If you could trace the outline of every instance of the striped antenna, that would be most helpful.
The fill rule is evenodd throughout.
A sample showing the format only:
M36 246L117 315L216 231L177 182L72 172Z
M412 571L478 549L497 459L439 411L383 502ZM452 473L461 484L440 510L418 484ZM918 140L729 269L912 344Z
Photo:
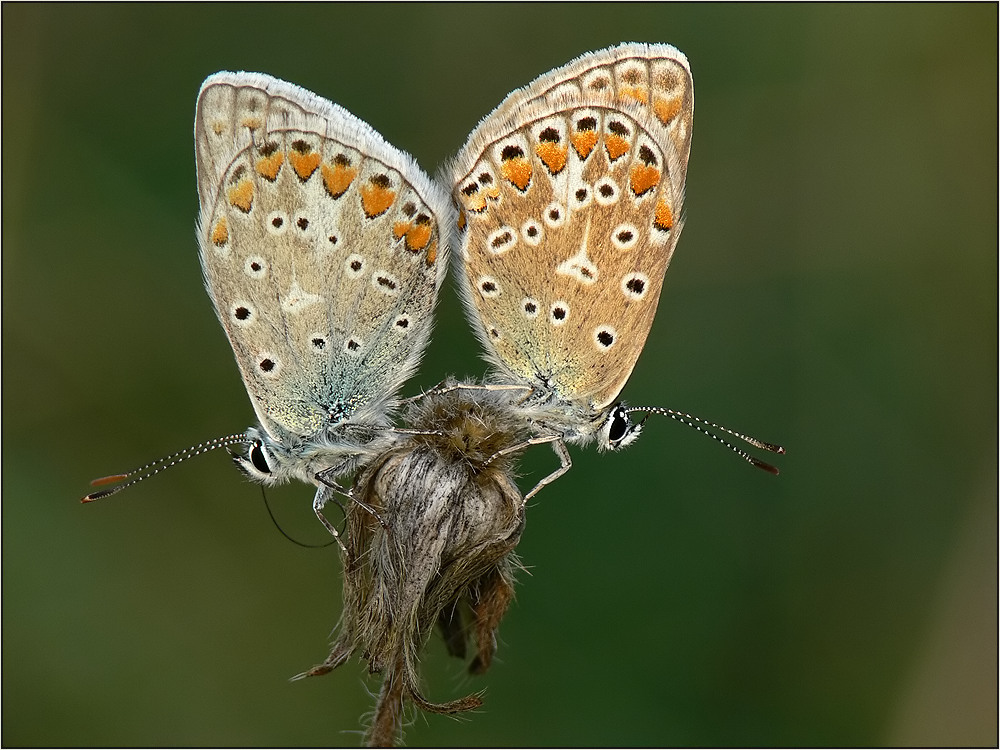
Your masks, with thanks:
M219 448L251 442L245 434L234 434L215 439L187 448L128 472L101 477L92 481L90 486L102 486L121 482L125 482L117 486L91 493L81 499L81 503L89 503L118 493L132 486L188 459L211 451Z
M781 446L765 442L751 436L745 435L718 424L701 419L692 415L661 407L630 407L624 410L626 414L637 412L647 412L639 424L643 424L650 414L657 414L669 417L688 426L726 446L746 461L755 466L774 475L780 474L778 468L753 456L747 452L712 432L709 428L719 430L756 448L777 454L785 454L785 449Z

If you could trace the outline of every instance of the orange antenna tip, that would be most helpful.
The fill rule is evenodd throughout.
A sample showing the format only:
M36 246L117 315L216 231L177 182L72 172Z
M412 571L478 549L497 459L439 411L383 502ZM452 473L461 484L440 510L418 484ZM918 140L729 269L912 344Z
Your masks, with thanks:
M119 474L111 475L95 479L90 482L90 486L101 486L121 481L128 477L129 475L125 473Z

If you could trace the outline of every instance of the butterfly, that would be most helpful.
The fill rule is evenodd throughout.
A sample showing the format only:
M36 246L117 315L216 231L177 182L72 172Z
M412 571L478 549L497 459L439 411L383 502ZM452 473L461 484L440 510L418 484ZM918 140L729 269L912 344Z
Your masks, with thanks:
M766 450L778 448L685 414L657 407L631 408L617 400L636 364L652 325L664 278L683 226L684 188L690 152L694 106L693 80L686 56L666 44L626 44L585 54L513 92L475 128L449 168L453 197L459 208L459 287L468 316L495 370L494 384L519 388L525 394L512 405L531 424L536 434L532 443L551 442L562 465L527 494L526 500L572 465L565 443L584 445L596 441L599 450L619 450L637 439L645 421L633 422L629 415L638 411L668 415L716 437L700 425L714 426ZM751 463L776 472L775 468L730 445Z
M204 81L197 100L195 147L200 209L197 232L206 287L232 349L259 423L243 433L213 440L130 473L96 480L100 484L132 478L128 483L86 496L88 501L114 493L186 457L220 446L237 446L233 460L248 478L268 486L295 479L317 486L314 511L334 537L338 534L321 509L341 488L337 480L387 448L397 438L389 421L398 389L414 371L429 340L437 294L446 272L448 237L454 211L443 188L429 178L410 156L389 144L375 130L343 108L297 86L263 74L219 72Z

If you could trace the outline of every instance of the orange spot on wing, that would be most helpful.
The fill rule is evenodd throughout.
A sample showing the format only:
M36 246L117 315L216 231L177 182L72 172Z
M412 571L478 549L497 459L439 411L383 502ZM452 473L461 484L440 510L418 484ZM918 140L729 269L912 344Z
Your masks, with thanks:
M501 166L501 171L504 177L517 187L521 192L525 191L530 183L532 173L532 169L529 161L522 157L516 157L504 161Z
M471 182L457 192L456 197L467 210L477 213L482 212L486 207L486 200L477 183Z
M670 99L657 98L654 102L652 109L659 120L665 125L675 118L682 106L682 97L675 97Z
M227 220L225 216L222 216L213 229L211 237L213 244L220 247L226 244L229 238L227 224Z
M475 213L479 213L485 210L486 206L486 197L480 192L468 197L462 197L464 198L463 202L466 209Z
M570 140L580 159L585 160L589 155L597 143L598 135L595 130L582 130L574 133L570 136Z
M260 128L263 124L260 118L252 116L248 116L241 121L241 125L251 130L255 130Z
M466 216L465 211L460 209L458 218L457 223L457 228L460 230L464 230L466 223Z
M274 182L283 163L284 159L284 152L277 151L269 156L258 159L255 166L256 172L269 181Z
M249 213L252 207L254 195L254 189L253 184L249 179L245 179L228 189L227 196L230 204L242 211L244 213Z
M551 174L558 174L565 166L569 149L552 142L541 142L536 147L536 152Z
M304 181L308 179L319 166L321 161L320 153L314 152L303 153L293 150L289 152L289 160L300 179Z
M321 169L324 185L328 193L334 198L338 198L345 193L357 175L357 169L337 163L333 168L324 163Z
M630 177L630 183L632 191L636 196L640 196L652 189L659 183L661 174L659 169L649 166L639 164L633 167Z
M434 264L436 260L437 244L433 243L427 253L426 262L427 265L430 266Z
M648 92L644 87L635 86L633 87L624 87L618 92L621 99L633 99L643 104L648 104L649 99Z
M629 144L625 139L618 135L609 133L605 135L605 145L609 158L613 161L619 158L629 150Z
M658 203L655 210L654 227L661 231L669 231L673 226L674 221L671 209L667 202L662 198Z
M430 243L432 232L431 224L418 224L409 230L406 234L406 240L405 244L407 249L412 252L417 252L424 249Z
M394 201L396 196L395 192L389 189L375 184L370 183L361 188L361 197L363 210L368 218L374 218L382 214L390 208Z
M394 239L398 240L405 236L412 226L412 224L408 222L396 222L393 227L393 233Z

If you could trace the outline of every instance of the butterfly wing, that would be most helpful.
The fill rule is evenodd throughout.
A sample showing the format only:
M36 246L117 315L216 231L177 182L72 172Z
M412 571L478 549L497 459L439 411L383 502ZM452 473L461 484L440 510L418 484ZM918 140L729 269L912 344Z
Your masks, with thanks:
M474 131L452 166L453 192L460 209L459 229L462 243L461 288L466 307L491 360L515 380L548 390L589 414L602 411L616 399L632 371L652 324L666 269L679 235L693 111L693 85L686 58L670 45L627 45L584 55L508 96Z
M562 94L571 97L602 92L611 95L619 103L635 102L654 115L654 119L645 121L658 142L669 141L677 158L677 168L670 180L683 188L690 151L694 107L693 84L689 64L685 55L669 44L623 44L616 47L585 54L570 63L540 77L523 89L524 95L531 101L557 101ZM506 112L513 102L510 95L497 110Z
M195 134L200 209L198 235L207 289L234 351L241 375L261 424L273 438L317 437L340 422L379 423L394 393L415 368L429 338L434 304L446 267L444 227L451 225L449 200L408 155L390 145L368 125L340 107L294 85L261 74L221 72L206 79L198 99Z

